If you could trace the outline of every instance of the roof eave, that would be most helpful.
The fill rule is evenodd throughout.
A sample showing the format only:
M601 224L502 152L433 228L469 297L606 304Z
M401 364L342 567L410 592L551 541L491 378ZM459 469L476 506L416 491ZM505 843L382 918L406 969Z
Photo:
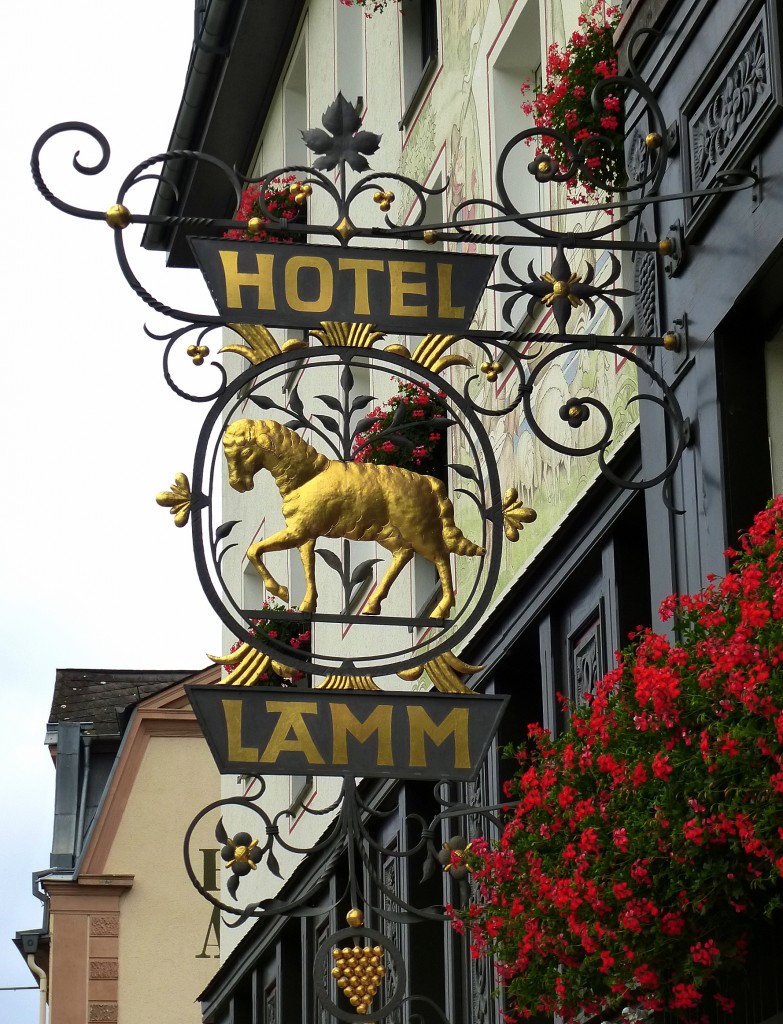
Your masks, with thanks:
M290 0L284 6L273 0L212 0L207 11L200 41L206 48L194 45L183 94L168 149L206 152L243 173L247 173L304 10L305 0ZM230 217L235 209L235 196L229 180L213 165L193 160L171 160L160 169L166 180L159 183L150 213L163 216ZM143 248L168 251L167 264L176 267L195 267L186 232L179 226L149 225L143 234Z

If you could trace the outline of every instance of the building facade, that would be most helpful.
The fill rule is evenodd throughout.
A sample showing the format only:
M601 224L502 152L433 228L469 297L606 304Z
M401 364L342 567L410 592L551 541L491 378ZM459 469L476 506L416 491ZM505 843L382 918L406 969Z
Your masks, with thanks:
M16 933L16 946L42 970L50 1024L87 1024L95 1021L200 1020L193 994L211 977L219 961L220 919L195 892L181 864L181 839L202 802L219 797L219 777L182 686L216 681L215 668L199 673L58 669L47 736L56 771L53 842L49 868L34 873L34 887L44 906L43 927ZM219 845L207 827L194 835L197 864L206 888L219 888Z
M632 485L620 488L602 475L596 458L572 458L542 444L518 412L493 420L491 438L503 485L516 488L539 517L504 554L491 610L459 655L482 669L473 679L478 691L510 695L509 710L478 782L448 792L469 807L498 802L504 770L498 751L538 720L556 734L567 726L555 694L579 701L614 663L614 653L639 624L656 623L658 603L670 593L698 591L707 574L726 571L725 551L782 479L783 424L777 409L781 369L781 228L780 32L773 0L697 0L637 0L626 5L617 37L622 68L633 62L661 104L673 150L660 193L675 197L644 208L636 238L675 240L669 256L645 252L623 261L624 283L637 293L624 307L619 332L642 338L677 331L679 350L650 349L654 367L676 395L686 419L685 447L667 495L641 484L661 471L677 442L653 403L634 402L638 384L634 366L609 353L580 350L553 362L540 384L536 416L563 445L570 437L557 412L580 394L596 395L611 411L616 425L610 467ZM202 149L255 176L311 162L300 130L314 127L339 91L357 106L366 127L383 136L371 163L428 185L427 223L480 216L481 200L496 198L495 166L508 140L530 124L520 107L522 82L537 83L551 43L563 43L590 4L558 0L403 0L371 18L335 0L233 4L216 0L201 10L191 64L170 148ZM248 883L248 898L295 897L321 879L318 905L308 914L274 917L230 931L219 971L201 995L204 1024L274 1024L282 1018L327 1024L330 1015L316 1000L310 969L323 937L341 927L347 866L317 854L291 857L283 866L284 883L268 876ZM464 944L441 924L396 922L381 916L370 922L404 950L414 1000L394 1012L399 1024L415 1017L482 1023L500 1019L491 963L471 959ZM410 821L431 818L439 805L424 784L365 783L363 800L381 811L369 855L386 889L418 906L447 903L454 897L451 879L436 874L420 885L421 864L400 854L416 843ZM231 217L234 199L212 168L205 164L188 173L172 165L179 191L158 190L155 212ZM330 780L295 778L272 782L265 800L288 810L290 844L306 849L317 842L331 818L314 825L301 810L328 805L335 791ZM556 185L537 181L520 166L513 198L519 209L561 209L565 197ZM184 226L167 232L149 227L144 244L167 250L172 266L194 265ZM688 196L714 187L723 172L741 167L754 173L757 185L723 196ZM628 162L650 130L647 111L631 102L626 112ZM428 587L414 561L395 599L416 613ZM608 336L614 329L609 316L576 310L568 330ZM604 252L575 246L571 263L577 275L607 273ZM488 291L477 308L475 328L500 327L500 293ZM302 591L296 559L280 552L273 572L295 594ZM480 381L486 406L503 406L510 374ZM466 810L438 838L486 831L486 823ZM550 218L557 230L603 224L601 211ZM551 309L539 303L525 326L540 335L556 331ZM747 1005L758 1023L780 1011L774 996ZM469 534L472 511L451 480L458 520ZM403 192L396 198L395 223L405 224L415 209ZM329 215L316 194L308 205L308 222L321 223ZM546 269L554 250L534 249L533 270ZM239 560L236 567L251 589L260 585L252 569ZM447 371L457 385L470 372L458 366ZM480 253L491 247L470 240L462 248ZM223 780L224 796L239 792L233 779ZM383 906L383 891L364 894ZM447 461L460 462L460 452L452 446ZM230 375L245 367L227 358ZM369 194L363 214L376 213ZM240 814L228 829L246 827ZM270 506L268 530L279 513Z

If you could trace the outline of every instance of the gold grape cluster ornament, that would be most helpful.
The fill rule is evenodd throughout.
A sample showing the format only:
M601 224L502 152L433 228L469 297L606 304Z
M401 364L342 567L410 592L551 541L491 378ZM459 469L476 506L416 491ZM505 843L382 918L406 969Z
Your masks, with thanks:
M362 947L358 946L335 947L332 952L335 964L331 972L337 984L354 1009L356 1013L364 1015L369 1012L372 1001L376 994L386 971L383 964L384 950L380 945ZM360 927L364 920L358 920L350 924ZM356 915L363 917L359 910Z
M347 927L329 935L316 952L313 967L317 998L330 1018L348 1024L356 1024L368 1020L388 1020L396 1009L405 1001L407 992L407 971L403 955L391 938L382 932L364 925L364 912L354 906L346 913ZM332 994L334 982L344 998L335 993L336 1001ZM379 1004L372 1006L377 995Z

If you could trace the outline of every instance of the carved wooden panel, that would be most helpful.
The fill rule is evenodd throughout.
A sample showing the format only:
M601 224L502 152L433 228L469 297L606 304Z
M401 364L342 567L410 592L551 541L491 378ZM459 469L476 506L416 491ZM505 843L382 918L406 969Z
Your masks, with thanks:
M758 151L763 133L780 111L781 101L777 48L770 42L774 0L761 4L751 5L757 9L750 22L738 22L738 32L728 39L708 74L700 78L698 87L684 103L682 111L682 135L687 147L688 188L703 189L713 185L719 172L734 167L749 167ZM713 198L687 202L688 230L691 235L715 204Z
M324 958L321 977L316 979L316 983L325 988L334 1001L336 997L335 985L330 973L330 963L329 958ZM314 929L314 950L318 950L327 940L329 935L333 929L331 919L327 918ZM320 1000L313 1001L316 1013L317 1024L332 1024L332 1018L328 1010L321 1004Z
M393 856L387 856L383 858L381 877L383 886L395 894L402 895L400 870L402 864ZM379 1004L383 1004L390 1000L397 988L399 981L392 959L388 958L386 965L387 970L377 999ZM402 925L396 922L383 920L381 929L399 949L403 949ZM381 903L383 909L397 912L399 908L387 894L383 892ZM398 1007L387 1019L390 1024L402 1024L402 1008ZM387 849L396 849L398 845L397 841L393 843L386 842Z
M604 602L600 600L585 620L567 636L569 697L577 704L583 704L587 696L594 693L597 682L601 679L607 670L604 646Z
M651 337L660 335L658 327L657 278L657 258L654 252L647 252L636 253L634 263L635 320L636 328L636 334L643 337ZM649 241L647 232L642 230L642 241Z
M278 1016L278 999L277 982L273 981L272 983L266 986L264 993L264 1024L277 1024Z

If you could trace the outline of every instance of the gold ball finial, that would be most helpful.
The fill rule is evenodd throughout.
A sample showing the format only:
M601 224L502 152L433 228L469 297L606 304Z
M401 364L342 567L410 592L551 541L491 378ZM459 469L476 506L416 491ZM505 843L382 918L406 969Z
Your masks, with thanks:
M110 227L121 230L128 226L131 216L130 212L123 204L114 204L106 211L105 218Z
M679 350L679 338L675 332L668 332L663 335L663 342L664 348L668 351L673 351L675 352Z
M262 218L255 216L248 218L247 225L247 232L252 235L257 235L263 230L265 222Z
M364 916L362 911L357 908L351 908L346 915L346 919L347 923L350 928L360 928L364 923Z
M549 172L551 168L551 165L549 161L543 161L543 160L538 163L538 171L543 174L545 174Z
M674 251L674 241L670 238L666 237L661 239L657 243L657 250L660 255L666 256L671 255Z
M645 140L645 145L648 150L654 150L661 147L662 141L662 136L656 132L651 132L646 135Z
M431 229L428 229L423 232L423 240L426 244L431 245L436 243L437 239L437 232Z
M568 296L570 289L569 282L565 280L558 280L553 283L552 290L555 296Z

